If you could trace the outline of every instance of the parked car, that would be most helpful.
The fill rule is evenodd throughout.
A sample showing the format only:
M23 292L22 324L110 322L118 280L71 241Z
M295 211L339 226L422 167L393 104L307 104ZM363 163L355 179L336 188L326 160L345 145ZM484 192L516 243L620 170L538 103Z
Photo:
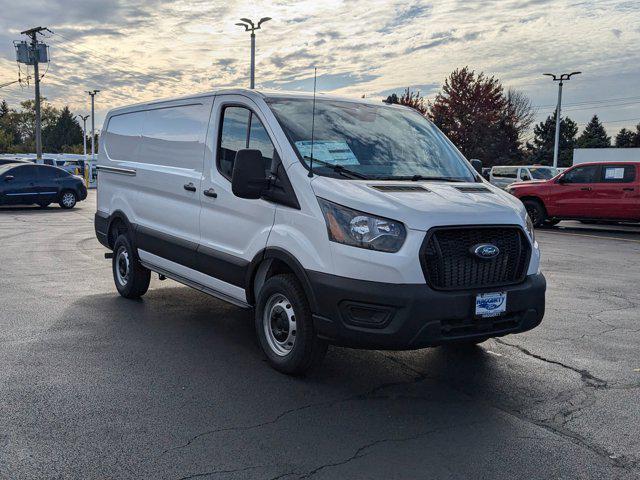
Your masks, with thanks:
M523 182L510 185L506 190L520 199L524 204L534 225L538 227L547 224L555 224L564 219L624 221L640 221L640 162L628 163L584 163L570 168L551 180L540 182Z
M495 166L491 168L489 182L503 189L514 182L529 181L544 181L552 178L558 174L557 168L546 166L530 165L532 166Z
M27 163L9 164L0 166L0 205L35 204L45 207L54 202L59 203L62 208L69 209L74 207L77 201L86 199L87 191L84 181L80 178L72 175L59 168L46 165Z
M413 349L444 344L474 344L492 337L530 330L540 323L544 314L545 280L539 269L540 256L532 225L521 202L484 181L454 146L430 121L410 108L374 102L294 93L264 94L239 88L115 109L107 114L99 146L96 236L111 251L114 283L121 296L135 299L147 292L152 271L242 307L254 309L256 334L270 364L284 373L300 374L322 359L328 343L359 348Z

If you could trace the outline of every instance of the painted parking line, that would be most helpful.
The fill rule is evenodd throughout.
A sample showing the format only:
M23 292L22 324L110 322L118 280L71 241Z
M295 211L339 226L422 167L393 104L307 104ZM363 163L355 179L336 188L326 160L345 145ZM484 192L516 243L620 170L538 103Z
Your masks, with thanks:
M543 231L545 232L536 232L536 234L540 234L544 236L545 234L560 235L565 235L583 237L601 239L605 239L622 241L626 242L639 243L640 245L640 239L632 239L615 237L602 235L596 235L575 233L563 232L560 231L556 232Z

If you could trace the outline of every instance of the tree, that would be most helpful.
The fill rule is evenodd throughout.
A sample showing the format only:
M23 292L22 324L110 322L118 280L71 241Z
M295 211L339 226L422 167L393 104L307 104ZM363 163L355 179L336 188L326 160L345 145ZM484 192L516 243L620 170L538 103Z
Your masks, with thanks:
M55 122L49 124L43 129L42 133L44 150L54 153L68 152L74 146L82 143L82 129L68 107L67 105L61 111Z
M398 104L406 106L413 108L422 114L426 116L428 108L424 99L421 95L419 91L415 92L411 92L410 88L408 86L400 97L399 97L394 93L388 96L384 101L385 103L394 104Z
M632 147L636 148L640 148L640 122L636 127L636 132L634 133L633 144L632 142Z
M16 145L21 144L21 139L18 128L18 115L14 110L10 109L6 101L3 100L0 104L0 153L12 152Z
M27 147L27 151L31 151L35 150L35 100L27 100L20 103L22 110L18 114L18 129L21 140ZM43 130L50 125L56 122L61 112L43 99L41 106L41 124Z
M615 146L619 148L628 148L633 147L635 134L634 132L623 127L616 136L615 139Z
M532 122L530 101L522 94L513 90L506 95L498 79L486 76L482 73L477 74L467 67L455 70L446 80L441 91L429 107L429 116L433 121L453 142L467 158L479 158L488 166L499 164L509 164L516 163L523 158L521 137Z
M594 115L578 139L577 144L579 148L606 148L611 146L611 140L602 124L599 120L598 116Z
M550 116L543 122L541 122L534 127L534 138L532 143L527 145L532 163L537 163L547 165L551 165L553 161L553 156L555 139L556 115L554 111L554 114ZM575 137L578 131L577 124L568 117L561 118L560 127L559 150L558 166L563 167L571 166L572 162L573 149L576 142Z

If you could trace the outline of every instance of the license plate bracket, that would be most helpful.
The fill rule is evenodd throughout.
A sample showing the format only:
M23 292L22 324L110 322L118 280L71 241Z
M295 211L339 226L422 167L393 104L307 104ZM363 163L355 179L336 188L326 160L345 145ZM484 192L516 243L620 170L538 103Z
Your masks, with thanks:
M482 318L499 316L506 311L507 297L507 292L492 292L490 293L476 294L475 311L475 315Z

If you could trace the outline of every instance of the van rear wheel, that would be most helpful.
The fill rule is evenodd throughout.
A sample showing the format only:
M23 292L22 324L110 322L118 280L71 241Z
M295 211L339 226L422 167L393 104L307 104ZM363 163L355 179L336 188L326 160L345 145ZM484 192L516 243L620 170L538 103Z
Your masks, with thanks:
M311 311L303 289L296 277L290 274L283 274L272 277L265 282L258 296L255 312L255 328L261 346L271 366L280 372L291 375L299 375L306 372L321 362L327 352L327 343L317 337L313 324Z
M117 238L114 244L112 266L114 281L117 289L121 296L131 299L139 298L147 292L150 282L150 278L151 272L140 264L131 245L131 242L125 234L121 234Z

